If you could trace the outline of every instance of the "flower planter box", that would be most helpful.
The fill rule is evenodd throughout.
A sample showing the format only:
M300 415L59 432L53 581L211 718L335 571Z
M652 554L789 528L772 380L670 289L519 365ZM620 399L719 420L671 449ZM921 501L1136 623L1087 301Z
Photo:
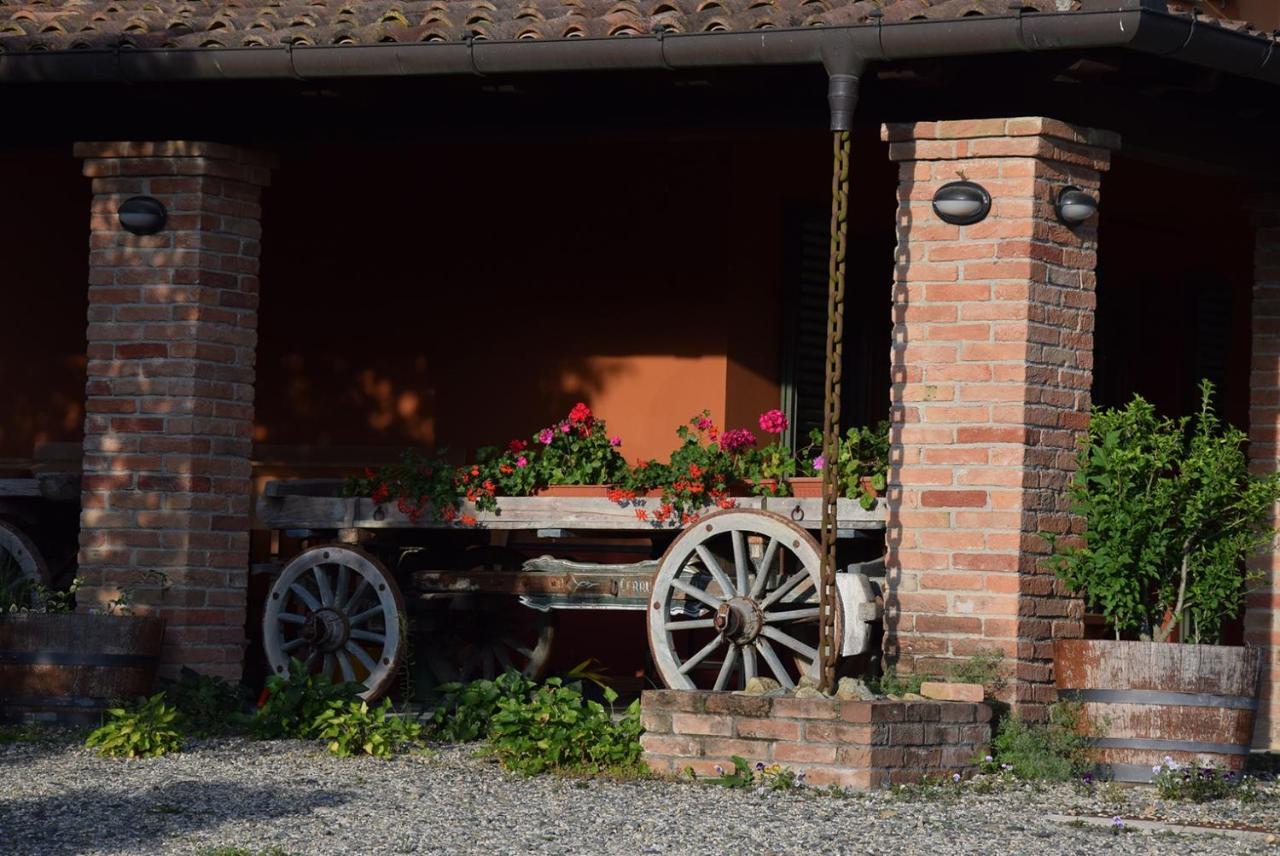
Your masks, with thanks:
M788 480L794 496L798 498L820 498L822 494L822 477L796 477ZM862 477L859 482L863 490L877 497L878 493L872 486L870 477Z
M152 690L160 657L165 624L163 618L107 615L18 613L0 615L0 718L22 721L54 721L67 724L98 724L102 711L120 701L148 695Z
M641 694L644 760L658 774L678 775L690 767L700 776L716 776L716 766L733 770L732 755L739 755L750 763L779 764L804 773L807 785L871 788L920 780L924 777L970 773L986 751L990 736L991 708L982 703L926 701L847 701L822 698L801 699L694 690L655 690Z
M1223 767L1242 771L1249 754L1257 705L1257 691L1263 651L1256 648L1150 642L1075 639L1055 641L1055 680L1060 698L1082 702L1085 715L1099 726L1100 735L1094 741L1097 760L1110 768L1117 781L1150 782L1154 768L1167 756L1182 765Z
M554 485L541 488L535 491L534 496L557 497L591 498L598 497L603 498L608 496L611 487L607 485Z

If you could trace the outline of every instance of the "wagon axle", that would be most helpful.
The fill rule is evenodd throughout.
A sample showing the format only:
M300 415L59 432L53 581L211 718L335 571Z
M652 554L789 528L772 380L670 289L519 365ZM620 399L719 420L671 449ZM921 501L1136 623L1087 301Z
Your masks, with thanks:
M350 636L350 624L344 613L329 607L324 607L307 615L298 635L306 641L309 647L326 653L336 651L344 647Z
M717 609L713 621L713 626L725 637L737 645L745 645L754 641L759 635L765 621L763 612L755 601L745 597L735 597L721 604Z

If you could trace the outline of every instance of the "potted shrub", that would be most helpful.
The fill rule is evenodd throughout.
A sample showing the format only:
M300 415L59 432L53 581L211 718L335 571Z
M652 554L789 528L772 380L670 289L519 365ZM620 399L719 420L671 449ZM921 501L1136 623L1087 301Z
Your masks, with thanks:
M790 481L796 473L796 457L782 447L780 441L781 435L789 425L788 419L780 410L772 409L760 414L758 421L761 430L774 438L761 448L755 448L755 437L745 429L737 429L746 445L737 450L738 472L753 494L764 496L784 496L788 493ZM736 432L727 432L721 443L731 440L729 435Z
M74 611L74 594L81 581L77 579L66 592L50 591L37 581L17 581L11 576L6 578L0 561L0 718L27 720L50 720L70 724L93 724L114 701L150 695L160 660L165 621L157 616L132 616L128 600L142 580L164 578L157 572L146 572L137 583L129 585L100 613Z
M837 439L838 459L838 494L843 497L857 500L864 509L870 510L886 488L889 446L889 427L886 421L874 427L850 427L843 438ZM821 472L826 464L822 452L823 440L821 430L813 429L810 433L810 444L800 452L797 464L800 475L791 479L792 489L796 497L820 497L822 492Z
M533 460L534 476L538 485L537 494L553 496L606 496L612 486L627 477L627 465L620 451L622 441L620 437L609 435L604 420L598 419L584 403L578 402L565 418L538 432L532 440L537 453Z
M1069 542L1048 536L1056 549L1051 565L1066 587L1112 625L1115 640L1064 639L1055 641L1055 676L1060 695L1084 702L1089 718L1105 727L1106 736L1096 741L1100 760L1110 765L1118 779L1148 781L1165 758L1190 766L1221 765L1235 770L1243 767L1251 737L1261 656L1259 649L1219 645L1224 625L1238 615L1252 580L1245 559L1271 542L1274 532L1270 513L1280 494L1280 476L1249 474L1244 432L1222 423L1212 407L1212 385L1202 383L1202 403L1196 415L1175 420L1158 416L1151 404L1137 396L1124 408L1095 410L1078 456L1078 470L1068 491L1085 525L1081 537Z

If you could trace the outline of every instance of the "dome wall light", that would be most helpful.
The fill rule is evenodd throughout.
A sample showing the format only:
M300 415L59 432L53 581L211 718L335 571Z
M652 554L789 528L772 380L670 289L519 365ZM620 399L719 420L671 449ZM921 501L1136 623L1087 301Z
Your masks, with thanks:
M947 183L937 190L932 201L933 211L946 223L958 225L967 225L979 222L987 217L991 207L991 197L984 187L973 182L966 180Z
M121 227L133 235L151 235L159 232L166 226L167 214L164 204L152 197L146 196L135 196L124 201L118 208L118 216Z
M1059 219L1064 223L1070 226L1078 225L1093 216L1098 211L1098 203L1096 199L1083 191L1078 186L1066 186L1060 192L1055 206Z

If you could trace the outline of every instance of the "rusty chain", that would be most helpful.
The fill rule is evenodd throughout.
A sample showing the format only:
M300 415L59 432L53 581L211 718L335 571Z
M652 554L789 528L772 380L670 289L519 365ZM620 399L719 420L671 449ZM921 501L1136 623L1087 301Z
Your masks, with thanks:
M826 359L823 418L823 446L820 592L819 597L819 651L822 690L830 692L836 685L835 675L840 646L835 630L836 611L839 607L836 586L837 558L838 447L840 427L842 371L842 357L849 174L850 136L848 130L833 133L834 157L827 318Z

